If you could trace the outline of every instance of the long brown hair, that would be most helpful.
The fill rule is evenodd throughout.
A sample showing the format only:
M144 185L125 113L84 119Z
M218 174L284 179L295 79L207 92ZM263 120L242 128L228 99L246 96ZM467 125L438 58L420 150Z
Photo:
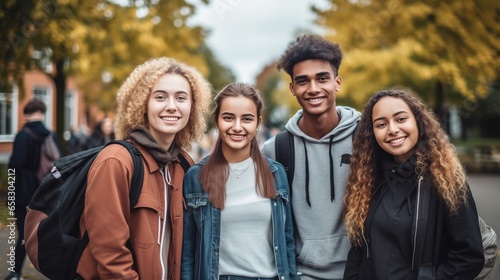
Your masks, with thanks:
M200 170L199 179L203 189L208 195L208 199L213 206L220 209L224 209L226 190L225 186L229 175L229 164L222 152L222 141L219 136L216 142L213 152ZM252 86L242 83L233 83L228 85L219 92L214 99L215 103L215 107L212 114L212 119L216 125L219 116L222 103L225 98L243 96L253 101L257 110L257 119L261 120L261 114L263 107L263 102L258 90ZM251 142L250 155L256 166L256 188L259 195L263 197L274 198L276 194L273 177L265 158L261 153L255 135Z
M409 107L415 117L419 134L418 141L415 147L416 167L416 173L420 176L427 175L452 215L463 205L466 205L467 197L466 175L454 147L449 141L437 118L409 88L393 88L377 92L368 102L360 120L353 143L353 152L350 161L350 172L344 201L346 205L344 219L349 240L354 244L360 246L364 235L364 223L366 219L372 194L378 177L381 158L388 155L377 143L374 137L372 119L373 108L380 99L387 96L402 99Z

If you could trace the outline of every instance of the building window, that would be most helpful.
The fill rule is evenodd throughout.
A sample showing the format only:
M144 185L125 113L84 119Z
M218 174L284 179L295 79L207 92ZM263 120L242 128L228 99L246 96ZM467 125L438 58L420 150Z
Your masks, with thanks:
M52 97L52 91L50 87L46 86L35 85L33 88L32 93L32 97L40 100L46 104L47 110L45 114L44 124L45 124L47 128L52 129L52 114L53 110Z
M64 121L64 128L65 132L70 132L72 127L76 129L78 125L77 121L78 111L78 94L76 90L67 90L66 93L65 98Z
M18 120L17 121L18 111L18 93L17 87L14 87L12 93L4 93L0 92L0 142L9 141L13 141L14 137L17 132Z

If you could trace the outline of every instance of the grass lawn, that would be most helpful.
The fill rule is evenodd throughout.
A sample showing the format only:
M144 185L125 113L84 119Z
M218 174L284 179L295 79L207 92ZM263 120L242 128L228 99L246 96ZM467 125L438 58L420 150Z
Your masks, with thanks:
M492 146L496 147L500 150L500 138L471 138L464 141L465 140L453 140L453 144L458 147L472 148L477 147Z

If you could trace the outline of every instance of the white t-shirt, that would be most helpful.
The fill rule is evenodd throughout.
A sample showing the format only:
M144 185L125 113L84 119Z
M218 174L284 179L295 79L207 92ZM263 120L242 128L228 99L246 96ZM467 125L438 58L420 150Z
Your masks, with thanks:
M249 158L239 163L230 163L229 177L226 186L226 193L225 208L221 212L220 254L219 259L219 275L235 275L249 277L264 277L269 278L277 276L272 245L272 220L270 199L261 197L257 193L253 159Z

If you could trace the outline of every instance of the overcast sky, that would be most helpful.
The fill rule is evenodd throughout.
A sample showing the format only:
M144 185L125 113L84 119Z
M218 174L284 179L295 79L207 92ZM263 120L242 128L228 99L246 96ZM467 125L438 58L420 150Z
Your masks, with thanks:
M197 13L189 23L200 24L211 31L207 43L220 61L234 72L238 82L254 83L256 76L264 66L277 59L285 49L288 43L294 39L297 31L305 28L317 33L322 33L319 29L313 25L314 16L309 7L314 4L324 7L325 0L212 0L209 5L197 4ZM199 0L191 0L190 3L199 3Z

